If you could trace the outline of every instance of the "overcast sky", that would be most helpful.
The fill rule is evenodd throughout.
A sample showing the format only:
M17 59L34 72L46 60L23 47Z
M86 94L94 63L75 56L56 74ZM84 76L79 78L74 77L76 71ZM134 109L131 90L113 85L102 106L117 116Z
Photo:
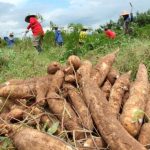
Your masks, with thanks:
M138 11L140 12L148 10L150 7L150 0L141 0L143 1L137 0L83 0L0 0L0 36L8 35L11 32L15 32L16 36L20 36L22 32L26 30L27 23L23 22L26 15L31 14L35 14L39 13L44 17L44 21L42 24L45 30L48 28L50 20L51 21L60 26L65 26L70 23L81 23L87 26L97 28L101 24L105 23L111 19L114 20L118 19L120 13L124 10L130 11L130 7L129 2L133 2L132 3L134 7L133 11L134 13Z

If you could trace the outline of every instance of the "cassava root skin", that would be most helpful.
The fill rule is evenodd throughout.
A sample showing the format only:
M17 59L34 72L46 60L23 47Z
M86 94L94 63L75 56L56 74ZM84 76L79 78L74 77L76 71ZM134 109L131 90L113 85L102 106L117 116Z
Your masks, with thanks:
M123 97L126 90L127 91L129 88L130 80L130 76L131 72L128 72L128 73L121 75L116 81L111 90L109 99L109 103L111 107L111 111L113 115L115 115L116 118L118 118L119 113L122 102Z
M140 114L139 116L135 115L137 114L139 110L145 111L145 109L147 101L149 87L148 86L148 75L147 70L144 64L140 64L139 67L136 77L136 79L131 88L130 91L129 99L126 102L123 108L123 111L120 117L120 120L125 129L133 136L135 136L138 134L142 124L143 120L144 114Z
M69 56L69 57L67 61L67 64L74 67L75 71L76 70L80 67L81 63L81 61L79 57L74 55L73 55Z
M114 61L115 61L116 56L116 52L109 54L101 58L100 59L99 61L92 71L92 75L91 76L94 82L98 84L100 86L102 85L110 70L112 66Z
M53 62L49 64L47 68L47 73L50 74L55 74L57 71L61 69L61 67L60 63L56 62Z
M119 78L120 74L118 70L117 70L112 67L110 70L110 71L107 76L107 78L113 86L113 84L114 84L117 78Z
M138 141L142 144L146 146L147 145L149 145L150 148L150 123L146 123L142 126L138 139Z
M78 114L81 121L82 126L87 129L92 131L94 126L93 123L90 112L89 112L88 108L85 103L79 92L75 87L70 84L65 84L64 83L63 88L66 88L68 90L68 94L70 98L70 100L72 104L77 112L77 114Z
M108 101L109 99L109 98L112 86L109 80L106 80L104 84L101 88L102 91L107 99Z
M65 142L56 137L52 136L53 135L48 135L44 133L40 132L37 130L29 128L24 128L15 133L15 134L12 139L15 146L18 150L75 150L75 149Z
M79 123L79 119L77 117L75 113L68 102L63 98L62 98L56 93L52 92L48 94L48 97L51 98L47 100L49 107L49 108L57 117L65 128L66 129L72 133L72 135L74 130L75 134L75 138L78 139L84 138L84 133L82 132L83 128L81 127Z
M96 137L92 136L92 137L87 139L84 143L83 147L89 149L87 148L92 149L96 148L95 149L99 148L97 149L101 149L105 148L106 144L101 137Z

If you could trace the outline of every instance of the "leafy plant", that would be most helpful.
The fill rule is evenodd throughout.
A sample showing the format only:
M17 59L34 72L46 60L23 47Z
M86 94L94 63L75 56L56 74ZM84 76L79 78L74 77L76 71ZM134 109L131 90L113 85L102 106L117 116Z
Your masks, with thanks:
M145 112L139 109L135 109L133 112L133 116L132 121L133 123L141 121L139 122L143 121L141 119L145 113L143 113Z
M11 147L12 147L12 141L7 137L0 136L0 142L2 142L1 150L9 150L10 148ZM11 148L11 149L12 149L13 148Z
M54 122L52 126L47 130L47 133L51 135L53 134L58 130L59 122Z

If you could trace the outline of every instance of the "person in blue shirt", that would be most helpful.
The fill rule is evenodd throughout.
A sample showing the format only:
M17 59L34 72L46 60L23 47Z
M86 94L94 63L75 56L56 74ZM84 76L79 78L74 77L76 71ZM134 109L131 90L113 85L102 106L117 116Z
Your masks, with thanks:
M123 26L124 32L125 34L129 34L130 32L130 27L129 27L131 22L133 21L133 14L126 11L123 11L121 15L123 18L124 22Z
M10 32L9 37L4 37L4 39L6 42L9 48L12 48L14 45L15 44L14 35L15 34L11 33Z
M63 44L63 38L60 30L58 30L58 27L55 27L55 44L59 46L62 46Z

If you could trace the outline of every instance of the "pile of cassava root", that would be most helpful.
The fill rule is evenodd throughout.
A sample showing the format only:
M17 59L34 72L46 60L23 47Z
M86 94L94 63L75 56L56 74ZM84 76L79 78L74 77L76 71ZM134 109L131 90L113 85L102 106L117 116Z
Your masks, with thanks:
M47 69L47 75L40 77L23 80L18 80L14 79L6 82L0 85L0 135L11 139L14 147L14 149L21 150L147 150L150 146L150 125L149 121L150 113L150 91L147 70L145 64L139 64L139 66L135 80L131 82L131 71L121 74L112 66L116 58L117 51L100 58L94 67L89 60L80 60L80 58L76 56L71 56L68 58L66 66L63 66L57 62L52 62ZM0 146L2 147L5 141L1 141Z

